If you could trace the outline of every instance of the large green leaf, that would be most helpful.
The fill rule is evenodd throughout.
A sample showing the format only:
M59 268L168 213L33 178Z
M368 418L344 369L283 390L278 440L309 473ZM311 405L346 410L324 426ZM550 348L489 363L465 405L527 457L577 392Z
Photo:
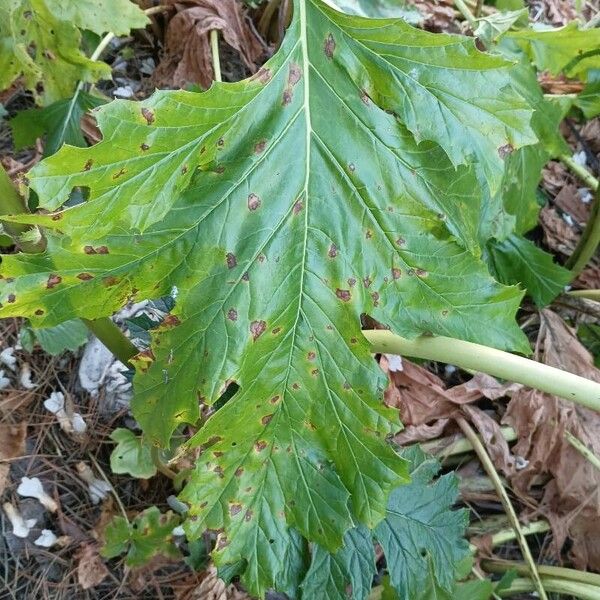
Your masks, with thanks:
M122 34L127 33L130 28L144 26L148 18L128 0L111 0L100 2L92 0L4 0L0 4L0 90L7 89L18 77L23 76L26 88L33 92L37 102L46 105L72 96L79 81L94 82L101 78L111 78L111 69L104 63L90 60L80 50L81 34L77 26L101 33L109 30Z
M404 0L323 0L328 4L347 14L357 15L366 17L377 18L387 18L400 17L406 21L413 24L419 23L423 20L423 16L416 7L410 5Z
M541 71L548 71L555 75L562 73L570 77L580 78L586 81L589 70L600 68L600 29L580 29L575 21L561 28L554 29L541 26L507 33L505 39L519 47L537 67Z
M187 533L196 538L207 528L220 531L215 558L219 564L247 561L246 583L259 596L269 587L294 588L294 566L305 560L301 535L331 552L341 547L346 531L360 524L373 528L384 518L390 491L406 481L406 465L385 440L400 427L396 413L380 403L385 381L361 332L361 314L368 313L407 337L432 332L527 352L529 344L513 320L522 293L493 281L479 257L480 179L487 172L492 186L500 185L506 153L535 139L530 130L528 105L511 87L511 63L478 52L470 39L419 32L401 21L374 21L341 15L317 0L296 0L294 18L280 51L252 80L215 86L208 93L161 92L145 103L115 102L97 112L104 141L89 149L65 148L36 167L32 180L43 207L57 209L76 185L89 191L89 201L65 211L21 219L47 224L47 253L2 257L1 316L26 315L37 325L49 326L74 316L93 318L108 315L128 301L173 293L178 299L172 315L153 333L152 351L139 356L133 410L149 441L166 446L178 425L198 422L200 404L213 405L233 381L241 388L200 430L190 444L203 452L182 496L190 505Z

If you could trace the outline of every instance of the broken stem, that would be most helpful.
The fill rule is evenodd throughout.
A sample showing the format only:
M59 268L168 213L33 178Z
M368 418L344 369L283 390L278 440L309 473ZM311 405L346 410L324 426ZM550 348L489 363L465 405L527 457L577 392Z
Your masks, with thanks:
M600 587L562 579L545 577L543 581L545 589L549 592L586 600L600 600ZM500 597L508 597L524 593L535 592L537 588L533 580L526 578L520 578L514 580L509 587L498 592Z
M219 53L219 32L216 28L210 31L210 37L212 57L212 61L214 76L214 80L218 82L222 82L222 76L220 60Z
M362 332L371 345L372 352L402 355L451 364L464 369L470 369L488 374L505 380L512 381L555 395L600 412L600 383L595 382L562 370L522 357L474 343L441 336L421 336L412 340L406 339L385 330L370 330Z
M568 295L574 296L587 299L596 301L600 301L600 289L595 289L593 290L582 290L568 291Z
M484 469L493 482L497 493L505 510L510 523L515 531L516 538L528 567L528 573L532 578L535 584L535 589L542 600L548 600L547 596L534 560L516 513L508 495L492 462L485 448L476 433L463 417L459 417L456 421L459 426L465 435L470 441Z
M468 22L472 29L475 29L476 25L476 19L472 12L471 12L469 8L463 0L453 0L456 7L463 16L467 22Z
M490 546L493 548L500 546L508 542L515 541L517 537L515 530L512 528L508 528L497 532L491 536ZM550 524L544 520L540 520L529 524L521 526L521 531L524 536L536 535L550 531ZM475 547L471 546L473 553Z
M595 454L578 438L569 432L570 431L565 430L564 435L565 439L585 458L596 468L600 470L600 458Z

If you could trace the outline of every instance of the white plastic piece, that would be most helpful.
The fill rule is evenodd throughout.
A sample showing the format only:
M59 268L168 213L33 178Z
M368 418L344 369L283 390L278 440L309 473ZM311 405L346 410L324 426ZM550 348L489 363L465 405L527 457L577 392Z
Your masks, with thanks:
M583 167L587 166L587 160L586 153L583 149L582 151L575 153L574 153L572 158L575 163Z
M386 354L385 356L388 362L388 370L391 372L399 372L403 371L403 366L402 357L398 355Z
M3 503L3 509L13 528L13 535L20 538L27 538L31 530L36 524L36 519L24 519L19 511L9 502Z
M45 508L51 512L55 512L58 510L58 506L55 500L46 493L39 478L35 477L34 478L22 477L21 482L16 490L18 494L23 497L27 497L36 498Z
M50 548L55 545L58 540L57 536L50 530L46 529L42 529L40 536L33 542L36 545L41 547Z
M8 347L0 352L0 363L4 364L7 367L14 372L16 372L17 364L17 359L14 355L15 350L14 347Z
M593 199L593 196L589 188L588 188L582 187L584 188L578 188L577 192L581 201L585 204L589 204Z
M86 432L87 426L81 414L74 412L71 417L65 410L65 399L62 392L52 392L49 398L44 401L44 407L56 416L60 426L65 432L70 433L82 434Z

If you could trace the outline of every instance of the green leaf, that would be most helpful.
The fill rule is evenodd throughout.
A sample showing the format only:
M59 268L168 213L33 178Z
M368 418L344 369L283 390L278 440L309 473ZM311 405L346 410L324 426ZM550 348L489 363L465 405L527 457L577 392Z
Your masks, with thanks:
M593 81L588 83L581 93L577 97L574 104L581 109L586 119L591 119L600 115L600 81Z
M410 5L404 0L325 0L325 3L347 14L373 18L402 18L407 22L413 24L417 24L423 21L423 16L416 7Z
M370 531L364 527L358 527L347 532L344 538L344 545L337 553L333 554L316 545L313 549L311 565L302 584L302 598L308 600L316 598L324 600L348 600L347 587L351 587L353 600L361 600L366 598L370 593L374 576L376 572L374 547Z
M384 551L392 584L401 598L419 598L425 588L432 594L439 589L450 591L456 578L458 565L469 553L468 543L462 537L469 518L465 510L452 511L452 507L458 496L457 478L451 473L431 482L441 467L436 460L428 457L420 449L411 447L402 454L412 464L411 483L394 490L390 496L386 518L375 529L374 534Z
M37 325L49 326L70 317L104 317L131 300L177 295L175 310L153 333L152 349L139 357L133 410L149 443L167 444L177 426L197 423L201 405L214 405L233 381L240 390L210 417L189 445L203 451L181 497L190 504L189 537L197 539L207 528L221 531L214 559L219 565L246 559L245 585L258 596L271 587L293 588L306 552L302 536L330 551L339 549L348 530L362 524L372 529L385 517L389 493L407 480L407 466L386 440L400 428L397 413L381 403L386 382L361 331L361 314L368 313L402 335L441 334L528 352L528 342L513 320L522 293L493 281L480 257L479 232L483 172L497 188L505 165L498 148L533 142L528 104L512 88L512 63L477 52L472 40L417 31L400 20L378 21L340 15L317 0L297 0L293 21L279 52L252 80L213 86L207 93L159 92L145 103L113 102L97 112L104 140L90 149L65 148L40 164L32 174L42 207L57 209L76 185L89 190L89 201L55 214L23 218L48 225L46 254L3 256L0 315L27 315Z
M105 99L94 96L78 90L72 98L58 101L44 108L37 108L21 111L10 121L15 147L18 149L35 144L37 138L46 136L44 151L45 157L54 154L64 144L85 148L87 144L82 132L80 122L86 112L105 103Z
M600 368L600 326L595 324L581 324L577 331L578 336L582 342L594 357L594 363L596 367Z
M113 558L126 553L125 564L129 567L139 567L145 565L155 556L161 555L173 558L178 558L180 554L172 539L172 530L180 524L180 517L170 511L162 514L158 508L154 506L138 514L130 524L124 517L115 517L107 526L104 533L104 545L101 551L101 555L106 558Z
M588 70L600 68L600 29L579 29L577 22L572 22L565 26L557 29L542 27L533 28L507 33L504 39L510 41L523 51L539 71L548 71L554 75L564 74L570 77L587 80Z
M502 282L508 284L521 283L526 290L528 294L540 308L547 305L564 290L565 286L570 283L572 276L571 272L553 261L553 257L530 241L516 234L513 234L501 242L491 242L488 247L490 265L497 278Z
M136 478L147 479L155 475L157 471L156 467L152 459L150 447L143 443L142 437L136 436L130 429L118 428L110 436L113 441L117 442L117 445L112 452L110 459L112 472L118 474L129 474Z
M498 39L518 22L522 20L524 16L526 17L528 13L528 9L523 8L511 11L494 13L490 15L476 20L477 26L473 34L487 46Z
M68 350L74 352L86 342L88 338L88 330L84 323L78 319L73 319L52 327L44 328L38 328L24 327L21 332L21 341L30 352L37 341L43 350L49 354L54 355L58 355Z
M90 30L97 34L102 34L110 31L117 36L127 35L131 29L143 28L149 23L149 19L135 3L129 0L75 0L44 0L47 5L54 15L62 21L70 22L80 29Z
M32 91L38 103L47 105L72 96L79 81L94 83L98 79L111 77L111 68L106 64L88 59L80 50L81 35L77 27L62 18L57 0L4 0L0 6L0 91L7 88L18 78L23 75L26 88Z

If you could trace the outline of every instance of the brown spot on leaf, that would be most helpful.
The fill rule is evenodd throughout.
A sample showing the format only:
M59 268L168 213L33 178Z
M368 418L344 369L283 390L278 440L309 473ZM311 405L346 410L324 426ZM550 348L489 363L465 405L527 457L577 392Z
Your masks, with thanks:
M150 146L148 144L144 143L143 142L140 146L140 149L145 152L146 151L150 149Z
M369 106L371 102L371 99L369 95L365 90L361 90L360 96L363 103L367 106Z
M250 278L249 279L249 274L250 273L246 272L242 275L242 277L241 279L246 282L248 282Z
M277 327L273 329L271 333L274 335L276 335L281 332L281 327Z
M95 249L95 253L106 255L104 254L109 254L109 250L107 246L100 246Z
M338 288L336 291L336 296L341 300L345 302L347 302L351 300L351 294L349 290L345 290Z
M262 416L261 423L263 426L267 426L270 422L272 420L273 414Z
M272 79L272 74L271 70L267 68L261 67L256 74L251 77L257 80L264 84L268 83Z
M239 478L243 474L244 470L242 467L238 467L235 472L234 475L234 476Z
M318 369L314 368L316 369L311 370L311 374L313 377L317 377L319 374L319 369Z
M394 280L397 280L401 278L402 274L402 273L401 269L397 268L392 268L392 276Z
M186 174L188 171L188 165L186 164L184 164L181 169L181 173L184 174Z
M279 403L281 398L280 395L276 395L270 399L270 403L274 405L278 404Z
M83 170L85 171L89 171L92 167L93 164L93 160L92 159L88 159L85 164Z
M296 382L292 385L292 389L297 390L301 389L300 388L300 385Z
M355 286L357 281L356 279L352 277L347 280L348 284L351 288Z
M261 204L261 200L259 196L253 193L251 193L248 197L248 208L250 211L254 211L258 209L259 208Z
M212 470L218 475L219 478L224 478L224 472L221 466L215 466L216 467Z
M103 285L107 287L111 287L118 284L120 280L120 278L113 276L107 276L102 279Z
M300 80L302 76L302 70L299 65L295 63L291 63L289 67L289 72L288 81L291 86L295 86Z
M316 352L312 351L309 351L307 354L307 359L310 361L314 360L316 357Z
M263 440L258 440L254 445L256 451L259 452L263 451L267 446L267 442Z
M242 510L242 505L238 503L232 503L230 506L229 510L231 517L233 517L240 513Z
M40 316L44 314L44 310L40 309L38 309L35 311L35 315L38 316Z
M332 33L330 33L326 39L324 45L324 50L325 54L328 59L332 59L336 48L336 43Z
M253 515L254 514L252 510L248 509L245 514L244 519L247 523L248 522L252 519Z
M51 216L52 221L58 221L62 219L64 215L63 213L56 213Z
M176 316L171 314L168 314L164 319L161 325L163 327L173 327L177 326L181 323L180 319Z
M351 172L355 172L356 168L355 164L353 163L349 163L348 166L349 171Z
M414 276L415 274L415 270L411 268L411 270L410 268L407 272L407 274L410 276Z
M216 550L221 550L228 546L229 542L227 536L219 536L217 542L216 546Z
M153 111L148 108L144 107L141 109L141 113L147 123L147 125L151 125L153 124L155 120L155 116Z
M372 239L373 235L372 231L371 230L367 230L365 234L365 238L368 239Z
M286 105L292 104L291 103L293 99L293 91L289 88L288 88L284 90L282 97L282 102L283 106L288 106Z
M335 244L331 244L330 249L329 247L328 255L330 258L334 258L337 257L338 253L338 250Z
M416 271L417 276L422 277L427 277L429 273L425 270L420 268L419 267Z
M113 179L117 179L119 178L126 173L126 169L122 168L116 173L112 176Z
M213 455L215 458L219 458L219 457L223 456L223 452L221 451L215 451L214 450Z
M377 292L373 292L371 295L375 308L376 307L379 305L379 301L380 297L378 293Z
M55 274L51 274L48 279L46 284L46 288L48 289L52 289L53 288L62 282L62 277L59 277L61 276Z
M514 147L509 143L506 144L498 148L498 152L500 159L504 159L508 156L513 152L514 152Z
M95 277L91 274L86 272L84 272L77 275L77 278L83 281L88 281L94 278Z
M449 312L449 311L445 309L446 310L443 310L441 314L445 317L448 316Z
M96 250L90 245L86 245L84 248L84 252L89 255L93 254L97 254Z
M263 320L253 321L250 325L250 331L252 335L254 342L263 334L266 329L266 322Z
M304 207L304 203L300 200L297 200L295 204L294 205L293 210L294 214L298 214L302 211Z
M263 139L264 140L261 140L255 144L254 149L255 154L262 154L266 148L267 146L267 141Z
M7 300L8 303L13 303L16 301L16 297L15 294L12 293L8 295Z
M226 262L229 269L235 268L237 265L237 260L236 256L232 253L231 252L226 254Z
M363 280L363 284L365 288L369 288L371 286L372 282L371 278L369 277L365 277Z
M396 241L396 245L400 246L401 247L405 245L406 243L406 241L402 238L398 238Z
M205 443L209 446L213 445L222 441L223 441L223 438L220 436L213 436Z
M352 344L356 344L358 341L359 340L355 337L353 337L350 339L350 343Z
M227 318L231 321L235 322L238 318L238 314L236 310L232 308L228 311L227 316Z

